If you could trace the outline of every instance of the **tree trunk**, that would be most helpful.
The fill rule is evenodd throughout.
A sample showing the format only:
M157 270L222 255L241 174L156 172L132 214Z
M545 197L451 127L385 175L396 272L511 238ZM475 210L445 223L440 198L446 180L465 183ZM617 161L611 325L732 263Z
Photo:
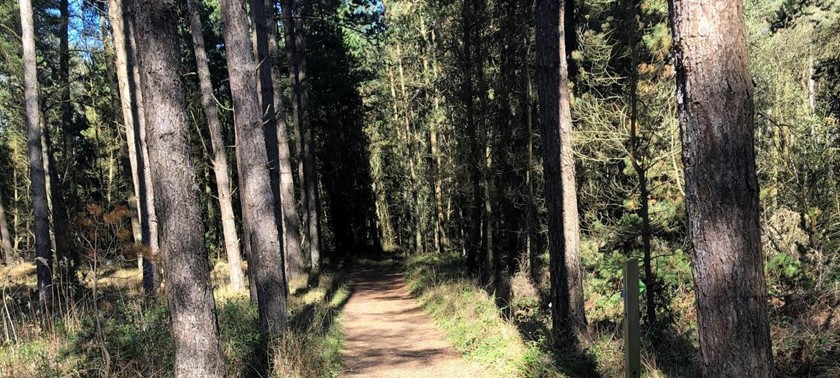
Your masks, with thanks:
M173 1L161 0L148 0L136 8L137 42L139 62L142 66L145 100L145 117L148 121L149 152L157 209L163 220L163 231L160 245L165 257L165 274L173 339L175 345L174 372L177 377L223 377L225 372L219 344L219 337L207 250L204 244L195 172L190 151L186 104L182 82L182 71L179 46L177 7Z
M700 343L700 359L703 375L711 377L768 377L772 375L772 355L768 319L766 311L767 295L762 257L759 218L759 191L755 167L753 83L750 76L742 0L718 0L707 2L696 0L670 0L669 4L674 44L678 107L682 136L689 237L693 245L692 257Z
M147 157L142 153L141 136L145 127L145 115L143 111L139 72L135 59L136 47L133 36L133 22L130 12L131 3L124 0L108 0L109 16L112 28L111 33L114 41L116 73L125 128L126 141L131 171L131 180L134 195L129 197L129 208L134 208L139 228L139 240L145 247L138 257L143 274L143 285L146 295L154 294L159 280L156 278L153 260L157 255L157 242L156 233L153 241L151 218L153 210L152 194L146 177Z
M50 293L52 281L51 271L52 267L52 255L50 250L49 213L47 200L46 179L41 142L43 131L42 127L38 89L36 56L32 7L30 0L19 0L22 27L21 32L23 51L24 89L28 138L30 177L30 191L33 205L37 282L40 303L49 303L51 299Z
M288 141L289 138L283 101L282 79L278 65L277 24L273 0L252 0L252 15L257 32L265 31L257 34L258 53L261 64L260 68L261 100L269 122L276 125L276 136L273 140L267 136L266 143L275 145L277 156L270 157L276 160L277 171L273 173L272 179L277 178L278 187L275 193L280 211L280 231L283 236L285 254L287 282L291 282L304 274L305 268L300 242L300 227L297 212L290 152Z
M2 193L0 193L0 249L2 249L5 264L9 266L15 263L15 252L11 240L11 235L7 220L6 214L3 201Z
M462 5L462 13L463 65L462 69L464 76L464 80L462 84L462 95L466 110L466 127L469 150L468 166L472 192L472 198L470 206L469 227L466 240L466 253L467 265L470 272L476 273L479 267L479 253L481 246L481 219L483 204L481 185L481 167L483 163L483 151L478 148L474 110L472 77L473 73L473 49L472 45L473 37L473 24L472 5L465 0Z
M575 179L575 171L571 135L572 128L564 35L564 3L557 0L537 0L535 16L537 84L539 99L542 134L545 183L545 194L548 211L548 227L550 262L553 335L559 343L568 345L574 343L578 334L585 331L586 325L579 247L579 231Z
M237 160L245 238L250 238L249 278L255 281L262 330L271 336L276 336L284 326L286 318L286 284L284 272L284 264L274 209L274 200L269 180L268 162L262 125L262 119L254 74L256 67L253 57L248 29L248 20L243 4L230 0L222 0L221 7L227 53L227 60L235 118Z
M226 254L230 271L229 276L232 290L237 291L244 289L244 281L241 263L239 239L237 233L232 202L232 192L229 177L229 170L221 124L217 112L205 48L200 13L195 0L188 0L187 4L190 17L190 23L202 99L202 104L210 136L213 152L213 166L216 182Z
M310 103L309 96L309 84L307 75L306 46L305 31L303 27L303 0L285 0L282 5L286 40L286 50L289 60L291 81L293 89L293 118L301 139L299 149L300 159L303 163L303 175L301 183L302 195L305 199L305 232L307 236L311 274L316 277L320 272L320 199L316 166L315 143L311 125Z

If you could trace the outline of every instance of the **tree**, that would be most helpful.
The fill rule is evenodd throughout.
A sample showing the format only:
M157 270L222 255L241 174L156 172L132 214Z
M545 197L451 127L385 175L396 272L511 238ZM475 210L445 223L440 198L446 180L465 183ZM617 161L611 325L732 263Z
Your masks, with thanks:
M40 103L38 90L36 58L32 5L30 0L19 0L21 23L23 54L24 88L29 156L30 182L30 193L33 206L37 280L40 303L49 303L51 299L50 295L52 280L52 255L50 249L49 212L47 198L46 178L43 157L42 142L44 122L41 118Z
M259 78L260 98L266 125L266 141L271 170L272 189L279 203L277 205L280 229L284 241L287 279L290 282L303 274L305 269L300 242L299 228L288 140L288 132L283 101L282 83L278 65L277 26L273 0L252 0L251 5L256 45L257 58L261 63L259 67Z
M754 122L753 84L750 76L742 0L717 0L710 3L693 0L671 0L669 3L675 52L677 99L682 136L688 233L693 246L692 258L700 344L700 361L704 376L735 376L772 377L772 359L768 320L766 309L767 297L761 248L761 234L759 224L759 191L756 173L753 130Z
M12 245L11 239L11 235L6 215L6 213L3 201L2 191L0 191L0 248L3 254L5 264L8 266L15 262L15 251Z
M580 258L579 232L574 163L571 136L572 127L564 30L564 5L562 0L537 0L535 9L537 86L539 101L539 110L542 133L545 183L545 194L548 210L548 230L551 280L552 322L554 336L561 342L573 342L578 333L585 331L586 324Z
M134 21L131 15L131 0L107 0L115 52L114 56L124 127L134 195L128 198L130 208L135 209L138 224L134 239L146 246L147 256L140 256L144 290L147 295L154 294L159 280L153 260L157 255L157 221L153 222L154 206L152 189L147 175L149 171L148 154L144 152L144 144L146 123L143 108L143 100L139 72L136 61L137 57L136 44L134 37Z
M257 92L257 82L254 74L256 67L252 53L247 18L243 4L229 0L222 0L221 6L227 55L227 61L234 112L234 119L237 139L236 148L240 195L242 207L244 236L250 244L249 269L249 278L255 282L262 330L272 336L277 335L285 324L286 316L286 286L282 253L274 209L274 198L269 181L268 161L263 130L262 114Z
M177 7L174 1L152 0L135 7L137 51L142 74L151 168L157 211L162 220L161 249L165 258L166 289L171 315L171 326L175 349L174 367L175 377L221 377L225 375L222 356L219 347L219 337L207 250L204 244L198 198L195 170L190 152L187 112L182 80L182 70L179 46Z
M320 271L320 195L318 189L318 180L316 166L314 137L311 128L311 121L309 93L309 83L307 75L306 46L305 31L303 27L303 0L284 0L282 3L283 21L286 39L286 51L289 61L289 72L293 95L292 100L293 121L295 125L299 166L299 172L301 179L301 195L304 208L303 215L305 223L306 246L310 260L311 274L317 276Z
M230 273L230 283L233 290L238 291L243 288L244 282L241 264L239 239L236 231L235 216L233 209L231 187L228 174L229 170L222 130L216 107L205 48L202 25L199 11L195 0L188 0L187 5L190 18L190 25L197 66L198 76L201 90L202 104L210 135L213 152L213 168L215 174L225 247Z

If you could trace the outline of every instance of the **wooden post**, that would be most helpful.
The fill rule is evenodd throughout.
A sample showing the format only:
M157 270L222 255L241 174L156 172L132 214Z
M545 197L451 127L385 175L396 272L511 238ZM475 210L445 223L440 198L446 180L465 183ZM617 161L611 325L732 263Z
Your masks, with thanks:
M640 351L640 328L639 291L639 267L636 258L631 258L625 263L624 276L624 310L625 314L624 319L624 338L625 360L625 377L630 378L639 378L641 374Z

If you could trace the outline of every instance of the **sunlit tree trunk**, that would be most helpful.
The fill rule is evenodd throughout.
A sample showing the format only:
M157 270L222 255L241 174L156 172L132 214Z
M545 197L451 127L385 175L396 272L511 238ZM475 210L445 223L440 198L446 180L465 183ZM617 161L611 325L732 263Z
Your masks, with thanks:
M30 189L33 209L37 283L40 303L47 303L51 300L52 268L52 255L50 249L49 214L47 199L46 179L41 141L43 132L41 118L37 76L37 69L32 5L30 0L19 0L19 6L21 17L21 35L23 50L24 89L29 155L30 181Z
M261 110L257 90L256 65L253 57L246 13L242 3L231 0L221 0L221 6L227 55L227 61L234 112L236 135L236 149L243 219L244 237L250 239L249 278L255 282L262 330L275 337L284 328L286 317L286 285L282 252L274 209L275 202L270 183Z
M691 254L697 309L701 369L705 377L768 377L773 375L772 353L767 312L767 289L764 275L759 218L759 189L756 174L754 143L754 119L753 84L749 69L743 2L739 0L669 0L675 56L677 99L682 136L682 152L685 174L685 194L689 236L693 246Z
M552 330L557 341L567 345L574 343L578 334L585 331L586 325L579 247L579 231L576 192L574 159L572 151L572 126L564 34L564 5L562 0L537 0L535 9L537 86L539 97L545 180L545 194L548 211L548 228L551 278Z
M213 90L204 41L200 13L195 0L188 0L187 4L190 17L190 23L203 107L213 150L213 168L215 174L224 240L229 270L230 285L233 290L238 291L244 289L244 281L241 262L239 240L236 229L235 218L232 202L232 192L229 177L229 169L222 130L213 96Z
M146 177L147 167L147 156L142 152L141 137L145 128L145 115L143 109L141 82L135 58L136 52L133 36L133 22L130 11L131 3L124 0L108 0L109 17L112 29L111 33L114 42L116 74L119 90L128 154L131 171L131 181L134 195L129 197L129 207L135 210L139 234L134 234L144 246L143 252L138 258L143 274L143 285L145 294L152 295L156 291L158 280L153 260L157 255L156 223L152 224L151 214L154 212L150 182Z
M175 349L174 370L175 377L225 377L224 365L219 345L219 337L207 250L204 242L195 168L192 162L186 103L183 86L178 30L177 5L171 0L148 0L136 6L137 50L139 63L142 67L145 101L145 118L148 122L148 135L150 162L156 199L157 213L161 215L164 230L160 245L165 261L166 292L171 313L170 320Z
M2 193L0 193L0 249L2 249L4 261L7 266L12 265L15 261L15 251L12 244L10 231L3 201Z

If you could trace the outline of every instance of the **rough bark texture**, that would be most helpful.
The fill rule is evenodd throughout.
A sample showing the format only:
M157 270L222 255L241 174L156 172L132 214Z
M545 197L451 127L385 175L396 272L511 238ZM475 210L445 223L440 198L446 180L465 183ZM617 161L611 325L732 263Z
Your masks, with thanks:
M62 182L59 172L63 172L56 163L54 150L47 128L44 128L47 144L47 154L50 166L54 168L49 172L50 176L51 186L53 229L56 245L56 255L58 259L57 270L60 281L70 280L75 282L75 271L79 263L78 256L74 250L68 227L69 219L65 202L63 197ZM61 129L64 145L65 164L73 161L73 141L70 132L73 120L73 110L70 93L69 8L69 0L60 0L59 7L61 14L61 21L59 34L60 38L59 70L58 74L61 87L60 99L61 103Z
M280 190L280 202L282 218L282 230L285 249L286 272L289 282L301 276L306 270L300 237L300 224L297 211L290 151L289 144L289 135L283 98L283 82L279 67L279 60L277 23L273 0L264 0L264 6L266 10L271 10L267 14L267 23L273 27L267 28L268 42L268 56L271 62L271 79L274 91L274 105L277 129L278 163Z
M564 3L557 0L537 0L535 18L536 34L536 80L539 98L540 118L542 133L546 200L548 211L548 229L550 260L552 315L553 332L558 341L565 343L574 342L576 334L585 330L586 324L579 247L579 231L575 179L575 171L571 135L572 129L564 34Z
M215 174L225 247L230 272L229 275L231 288L236 291L244 289L244 281L240 253L240 248L232 202L231 186L228 174L229 170L222 131L214 99L210 73L208 65L199 10L195 0L188 0L187 4L190 17L190 23L202 100L202 104L210 136L213 152L213 168Z
M473 85L472 81L473 69L473 25L472 5L464 1L462 8L463 58L463 71L465 76L462 85L462 94L466 109L466 115L467 141L470 145L469 163L468 167L472 192L472 198L470 206L469 224L470 228L466 238L467 261L468 269L473 273L477 272L479 265L479 254L481 246L481 217L483 203L481 185L481 172L480 167L484 165L483 152L478 146L473 97Z
M0 248L2 251L4 258L5 265L12 265L15 261L15 252L11 240L11 235L7 220L6 214L3 201L2 193L0 193Z
M298 147L299 159L302 164L302 171L301 190L305 208L305 224L306 244L310 261L310 267L312 275L317 275L320 271L320 237L319 233L320 197L317 185L318 181L315 156L315 143L311 128L309 90L309 84L307 76L307 65L305 53L305 32L303 28L303 0L285 0L282 5L286 40L286 50L289 60L293 99L293 118L300 143Z
M204 244L195 172L192 162L179 48L177 6L173 0L148 0L136 8L138 55L143 77L145 100L145 117L148 121L149 152L158 213L163 224L160 243L165 259L165 272L173 338L175 346L174 371L176 377L223 377L225 372L219 345L219 336L215 311L215 304L210 279L207 249Z
M760 239L758 188L755 165L753 84L749 73L748 54L743 16L743 2L739 0L717 0L711 1L689 0L678 1L672 0L670 6L676 68L677 98L682 135L689 236L693 246L692 259L703 375L710 377L766 377L772 375L772 357L766 303L767 298Z
M255 282L261 325L269 335L276 335L284 325L286 317L286 286L281 247L274 210L274 199L269 181L269 174L260 107L257 93L256 68L252 53L248 29L248 21L243 3L231 0L222 0L221 5L227 56L227 62L235 117L237 162L239 175L242 210L245 235L250 244L249 277Z
M52 265L52 255L50 248L49 213L47 199L46 179L41 141L43 132L41 120L36 67L36 56L32 7L30 0L19 0L22 27L21 32L23 51L24 89L29 156L30 176L30 191L33 204L34 228L37 280L39 299L43 304L49 301L52 281L51 271Z

